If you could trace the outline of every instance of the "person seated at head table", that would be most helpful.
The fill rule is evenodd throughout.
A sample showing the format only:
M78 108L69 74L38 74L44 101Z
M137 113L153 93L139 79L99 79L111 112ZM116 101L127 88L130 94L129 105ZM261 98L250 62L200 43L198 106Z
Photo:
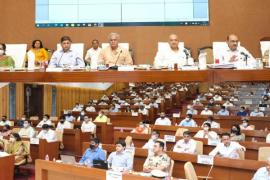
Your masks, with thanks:
M8 120L6 115L3 115L0 122L0 126L8 125L11 126L11 121Z
M250 116L255 117L264 117L264 113L259 110L259 108L255 108L250 114Z
M253 56L243 47L239 45L239 41L237 36L235 34L231 34L227 36L227 46L225 49L221 50L220 57L217 58L219 59L221 64L223 63L227 64L228 63L233 63L237 65L238 64L242 62L245 54L247 57L248 64L252 63L255 60Z
M85 56L85 62L91 66L92 67L97 67L98 62L98 58L101 51L101 48L99 46L99 41L97 39L93 39L95 40L92 40L91 45L92 43L92 48L90 48L87 52Z
M146 126L147 125L142 122L140 122L139 126L138 126L131 131L131 133L142 134L148 134L149 132L149 128Z
M200 115L213 115L213 111L209 109L209 106L207 106L204 108L205 109L201 111Z
M203 130L199 130L195 135L194 137L197 138L206 138L212 140L217 140L219 139L218 135L215 131L211 131L211 124L209 123L204 123L203 126Z
M34 138L35 134L35 129L31 126L31 122L30 120L26 120L23 122L23 126L19 131L19 133L20 137L25 138Z
M52 124L52 123L50 119L50 116L47 114L46 113L43 117L43 119L38 123L39 124L35 127L40 128L45 124L49 125L50 127Z
M52 56L49 64L49 68L54 68L59 67L63 68L64 67L74 67L81 68L85 67L85 63L84 62L79 56L78 52L77 52L71 48L71 44L72 42L70 37L68 36L63 36L60 41L61 41L61 45L62 49L60 50L55 51Z
M61 116L60 120L57 124L56 130L59 131L64 131L64 129L72 129L73 125L73 124L68 121L65 120L65 116Z
M81 164L86 165L92 167L93 165L93 160L100 160L104 161L106 160L106 156L105 152L100 146L100 140L98 138L94 138L90 140L90 144L89 148L87 148L79 162Z
M187 114L186 118L181 121L178 126L193 127L197 127L197 122L196 124L195 120L192 119L192 115L191 114Z
M82 111L83 108L81 106L78 102L76 103L75 104L75 105L73 109L71 110L74 111L78 112L79 110L79 112Z
M42 139L48 140L46 141L48 142L52 142L57 141L57 139L55 131L51 129L50 125L47 124L43 124L42 127L42 129L37 136L37 138Z
M243 118L242 120L242 124L239 125L241 130L255 130L255 126L253 125L251 125L249 124L249 120L247 118Z
M156 119L155 124L156 125L161 125L170 126L171 124L171 120L168 118L167 118L165 113L163 112L161 112L160 115L160 117Z
M234 105L229 101L231 100L227 100L223 105L224 106L227 108L229 107L233 107Z
M2 137L6 137L10 136L10 135L12 132L11 128L7 123L5 126L4 124L2 131L0 133L1 138Z
M179 67L181 67L186 64L186 58L190 56L189 52L184 48L182 48L180 49L178 45L179 45L179 40L177 35L175 34L171 34L170 36L169 34L169 39L168 44L169 42L169 48L166 50L161 50L157 52L155 58L154 63L153 63L155 67L174 67L174 64L178 64ZM188 53L187 55L185 54Z
M214 101L222 101L222 97L217 93L216 92L215 96L213 96Z
M15 66L15 62L11 56L7 56L6 53L6 45L2 43L0 43L0 67L5 68L12 68L10 67L14 68Z
M220 110L217 112L217 115L220 116L229 116L230 114L228 110L227 110L225 106L221 106Z
M221 136L221 143L220 143L208 154L211 156L217 156L226 158L239 159L240 159L240 151L246 151L246 148L242 146L237 142L233 141L231 141L230 133L223 133Z
M196 140L192 139L191 137L191 133L188 131L184 131L183 134L183 139L177 141L173 149L173 152L183 153L196 154L196 148L197 144Z
M117 143L116 141L116 151L111 153L108 158L107 160L109 168L110 168L117 171L122 171L126 172L127 171L132 170L133 165L132 160L129 155L125 152L126 145L125 141L121 140L120 139Z
M267 165L266 163L266 166L259 168L254 175L252 179L253 180L269 180L270 178L270 157L268 157L266 161Z
M154 147L153 151L154 153L153 155L149 155L145 161L143 165L143 172L149 173L153 170L159 170L164 172L168 172L169 168L171 164L171 160L169 156L165 153L165 144L163 141L159 140L158 140L154 142Z
M28 52L28 53L30 52L34 54L35 56L35 66L39 66L43 63L48 63L48 54L47 50L43 47L43 44L41 40L34 40L32 43L32 47ZM28 55L26 59L27 61L28 59Z
M99 55L99 64L109 65L110 67L113 66L118 65L116 66L123 65L133 65L133 61L129 52L129 50L119 46L118 43L120 39L120 35L116 33L110 33L109 36L109 46L101 50L100 54Z
M237 116L248 116L248 113L245 107L243 106L241 106L239 111L237 112Z
M30 161L31 157L30 158L30 153L26 146L25 145L22 141L20 135L17 133L12 133L10 136L9 140L4 140L4 151L15 156L15 165L20 165Z
M245 135L241 133L241 130L239 125L236 124L232 126L231 129L231 141L244 141L245 139Z
M188 114L197 115L198 113L199 112L195 109L194 109L192 105L187 105L187 109L186 114Z
M100 122L107 123L108 119L108 118L105 114L103 110L100 110L98 115L95 119L94 122Z
M82 124L81 129L82 132L86 132L95 133L96 131L96 125L92 122L92 118L90 118L86 115L85 117L84 115L84 120Z
M88 112L96 112L96 109L94 105L93 104L89 104L91 105L87 106L85 110Z
M209 123L211 126L211 128L220 128L220 124L215 121L214 122L213 116L209 116L206 121L203 122L202 126L202 128L205 123Z

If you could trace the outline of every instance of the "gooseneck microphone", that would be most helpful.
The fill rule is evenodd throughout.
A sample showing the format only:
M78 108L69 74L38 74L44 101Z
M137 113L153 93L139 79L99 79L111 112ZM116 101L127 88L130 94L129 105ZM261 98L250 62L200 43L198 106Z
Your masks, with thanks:
M117 63L119 59L121 54L122 54L122 49L121 49L118 55L114 65L109 68L113 70L118 70L118 68Z

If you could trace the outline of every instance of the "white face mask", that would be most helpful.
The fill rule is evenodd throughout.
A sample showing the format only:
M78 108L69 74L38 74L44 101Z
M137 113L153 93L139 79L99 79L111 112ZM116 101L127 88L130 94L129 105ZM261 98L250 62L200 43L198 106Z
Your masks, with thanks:
M203 129L204 131L208 131L210 129L208 127L204 127Z
M28 127L28 124L23 124L23 127L26 128Z
M0 55L4 55L4 50L0 50Z
M15 138L11 137L10 136L10 141L13 142L17 141L16 140Z

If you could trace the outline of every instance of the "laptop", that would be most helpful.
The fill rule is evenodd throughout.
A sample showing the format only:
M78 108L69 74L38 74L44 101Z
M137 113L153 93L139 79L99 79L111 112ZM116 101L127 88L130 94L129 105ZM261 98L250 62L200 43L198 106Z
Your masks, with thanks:
M67 155L60 155L61 159L61 160L63 163L72 164L76 164L76 161L75 156Z
M93 160L93 167L96 168L108 170L108 163L102 160Z

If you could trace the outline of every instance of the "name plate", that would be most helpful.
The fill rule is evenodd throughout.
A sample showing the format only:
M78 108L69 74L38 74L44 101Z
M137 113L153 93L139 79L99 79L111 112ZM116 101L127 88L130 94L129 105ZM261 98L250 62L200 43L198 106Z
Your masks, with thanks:
M30 140L30 144L39 144L39 139L37 138L31 138Z
M164 140L167 142L175 142L176 141L176 137L172 135L164 135Z
M63 70L63 68L48 68L47 67L46 72L62 72Z
M138 116L138 112L132 112L131 115L134 116Z
M201 164L212 165L214 164L214 156L202 155L198 155L197 158L197 163Z
M208 137L208 145L213 146L218 146L216 145L220 143L221 142L217 139L213 140L214 139L209 139Z
M173 113L173 117L176 118L180 118L180 113Z
M122 180L122 173L121 172L111 171L106 171L106 180Z
M118 69L118 71L134 71L134 67L132 66L119 66Z
M198 66L183 66L182 65L181 70L198 70Z

